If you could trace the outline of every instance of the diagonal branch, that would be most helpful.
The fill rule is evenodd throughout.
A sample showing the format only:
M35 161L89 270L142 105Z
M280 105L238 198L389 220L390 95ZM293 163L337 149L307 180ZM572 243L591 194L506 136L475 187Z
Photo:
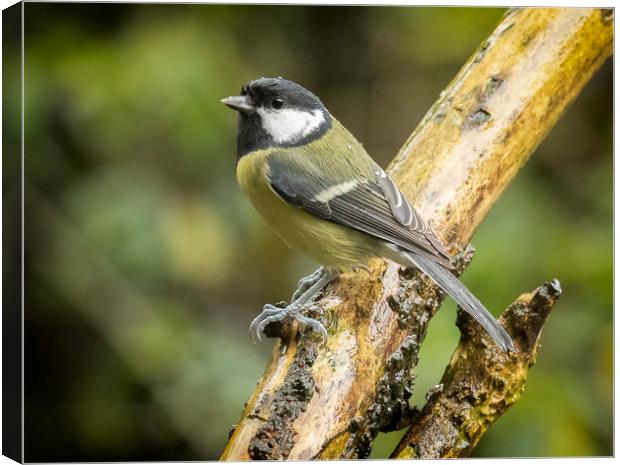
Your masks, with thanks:
M393 161L390 170L395 181L439 235L455 251L464 247L499 196L575 97L612 52L613 14L609 9L517 9L508 12L491 36L481 45L436 102ZM293 339L283 356L278 342L263 376L247 404L222 456L223 460L343 458L366 457L377 432L391 430L411 418L408 404L418 352L430 319L439 307L441 295L426 277L377 258L369 264L371 272L346 273L328 289L319 303L330 338L324 348L309 338Z
M471 318L460 311L457 322L463 335L439 384L429 396L426 404L392 454L392 458L430 458L463 457L468 455L491 424L521 397L527 379L528 369L534 364L539 347L540 333L553 305L561 293L559 282L555 280L546 283L531 293L520 296L502 315L500 322L512 337L518 349L517 353L498 353L494 347L487 347L474 326Z

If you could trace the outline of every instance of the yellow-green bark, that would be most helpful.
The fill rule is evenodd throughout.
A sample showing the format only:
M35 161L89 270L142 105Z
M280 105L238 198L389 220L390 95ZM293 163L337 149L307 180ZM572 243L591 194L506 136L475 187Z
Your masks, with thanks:
M471 57L418 126L390 166L390 172L402 190L445 243L450 244L454 253L465 245L499 196L596 70L612 54L613 20L611 10L589 9L520 9L509 11L493 33ZM428 322L440 305L441 295L428 279L377 258L369 264L370 271L347 272L328 289L319 303L330 338L324 348L313 338L292 339L285 355L280 355L280 341L276 344L265 372L249 400L223 454L222 460L245 460L253 458L290 459L365 457L377 431L393 429L411 421L407 404L409 380L417 362L418 349L426 333ZM501 355L489 346L487 350L490 358ZM480 335L482 345L486 347L486 335Z

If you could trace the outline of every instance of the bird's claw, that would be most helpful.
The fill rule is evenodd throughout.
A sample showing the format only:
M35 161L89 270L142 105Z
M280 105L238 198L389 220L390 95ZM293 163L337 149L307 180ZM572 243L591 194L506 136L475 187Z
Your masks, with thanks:
M326 329L320 321L299 314L294 318L298 321L308 327L314 332L319 333L321 336L322 343L325 344L328 338L328 334Z
M282 321L286 318L289 317L297 321L304 326L309 327L312 331L320 333L324 344L326 342L328 335L327 331L320 321L304 316L300 312L301 308L293 304L285 308L277 307L271 304L266 304L263 308L263 310L252 322L250 326L250 332L252 340L255 343L262 340L262 335L266 327L272 323Z
M261 335L264 329L269 323L283 319L286 315L287 308L280 308L270 304L265 304L263 310L250 324L250 333L253 343L255 343L262 340Z

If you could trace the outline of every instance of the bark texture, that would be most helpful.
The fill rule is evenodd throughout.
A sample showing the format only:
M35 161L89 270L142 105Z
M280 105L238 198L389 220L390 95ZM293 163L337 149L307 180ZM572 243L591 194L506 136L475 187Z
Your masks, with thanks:
M560 283L556 280L546 283L531 293L520 296L502 315L499 321L513 337L518 352L506 354L491 350L480 337L472 319L460 311L457 321L463 335L440 382L427 396L427 402L393 453L391 458L415 458L464 457L468 455L491 424L519 399L524 389L529 368L534 364L540 344L540 333L553 305L561 293Z
M486 39L435 103L393 161L389 171L401 189L439 236L460 257L461 271L472 256L466 244L499 196L596 70L612 54L613 18L612 10L590 9L510 9L491 36ZM345 274L330 286L318 303L330 338L323 347L312 337L290 338L286 353L281 355L282 341L277 342L264 374L248 402L222 456L222 460L348 458L367 457L376 433L403 427L417 418L408 405L419 348L425 336L429 321L439 307L443 295L425 276L379 259L369 262L370 273L362 270ZM460 345L446 375L468 377L460 358L469 351L485 350L470 360L484 378L484 370L507 361L475 324L467 332L480 343ZM427 454L409 445L434 432L433 428L417 433L411 429L396 455L404 457ZM493 391L493 396L508 404L516 400L520 391L505 387ZM486 414L484 409L477 409L475 416L481 425L488 425L502 409ZM457 455L450 447L425 448L429 456ZM466 433L468 451L482 434ZM507 331L518 340L523 340L517 326L506 325ZM507 360L528 370L520 359ZM505 386L519 386L516 378Z

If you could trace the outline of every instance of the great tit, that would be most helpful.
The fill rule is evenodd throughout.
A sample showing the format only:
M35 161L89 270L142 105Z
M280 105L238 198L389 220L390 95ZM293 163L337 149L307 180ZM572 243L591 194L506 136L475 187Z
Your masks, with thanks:
M360 266L371 257L386 257L406 267L414 267L424 272L480 324L504 351L514 349L511 338L484 306L452 273L453 265L449 253L426 223L382 168L377 165L351 133L330 114L318 97L297 83L281 78L259 78L242 87L240 96L224 98L221 102L238 112L236 177L242 190L278 236L291 248L299 250L323 265L315 273L301 280L289 306L282 308L267 304L250 326L252 338L259 338L267 324L290 317L327 336L326 330L320 322L302 315L302 308L316 297L324 287L343 271Z

